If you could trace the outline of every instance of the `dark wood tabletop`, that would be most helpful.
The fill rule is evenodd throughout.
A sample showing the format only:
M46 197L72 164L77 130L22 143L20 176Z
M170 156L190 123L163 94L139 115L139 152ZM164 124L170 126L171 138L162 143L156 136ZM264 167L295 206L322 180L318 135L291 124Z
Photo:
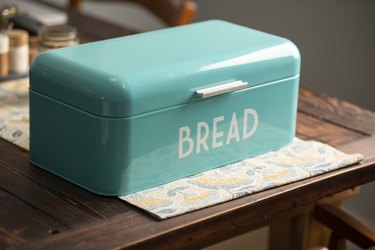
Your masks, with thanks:
M297 137L318 140L334 146L348 153L361 153L366 158L359 164L231 201L162 221L157 220L144 212L116 198L98 196L82 189L58 177L33 166L29 162L29 152L0 138L0 249L10 248L19 249L174 249L197 249L229 238L259 227L271 219L280 217L286 212L318 201L323 198L371 181L375 180L375 113L366 110L347 102L301 86L300 90L297 125ZM86 42L130 34L135 32L69 11L70 24L77 26L81 35L81 41Z

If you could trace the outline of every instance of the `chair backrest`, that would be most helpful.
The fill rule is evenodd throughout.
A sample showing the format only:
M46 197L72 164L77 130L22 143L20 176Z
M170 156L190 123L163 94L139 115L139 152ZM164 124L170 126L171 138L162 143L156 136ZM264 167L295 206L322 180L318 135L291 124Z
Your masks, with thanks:
M325 226L332 230L332 232L329 243L329 250L342 250L346 249L346 244L345 239L347 239L361 248L370 250L375 249L375 231L352 216L345 211L336 206L332 204L326 203L316 204L314 211L314 218Z
M168 25L173 26L188 24L193 22L197 10L197 6L194 1L190 1L166 0L111 0L117 2L124 1L137 3L150 11ZM83 0L69 0L69 5L70 9L78 11L82 10ZM102 1L100 0L90 0L93 1Z

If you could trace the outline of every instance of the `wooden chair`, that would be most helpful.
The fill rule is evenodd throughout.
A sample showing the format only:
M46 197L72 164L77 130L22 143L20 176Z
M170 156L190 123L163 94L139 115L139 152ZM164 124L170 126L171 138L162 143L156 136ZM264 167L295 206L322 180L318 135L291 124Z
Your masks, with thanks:
M343 210L336 206L332 204L326 203L320 203L315 206L314 213L314 218L325 226L332 230L332 232L329 240L329 244L328 248L331 250L346 250L346 239L352 242L363 249L375 249L375 231L365 225Z
M192 1L184 1L170 0L111 0L114 1L124 1L137 3L150 11L159 18L166 24L169 26L175 26L187 24L192 23L196 13L197 9L197 5ZM70 9L78 11L82 10L83 0L69 0L69 5ZM101 1L99 0L90 0L93 1Z
M342 250L346 249L346 239L364 249L370 250L375 250L375 232L371 229L350 215L340 208L343 201L358 195L360 191L360 187L355 187L325 198L316 203L297 208L284 214L277 220L272 221L270 226L269 249L274 250L304 249L307 250Z

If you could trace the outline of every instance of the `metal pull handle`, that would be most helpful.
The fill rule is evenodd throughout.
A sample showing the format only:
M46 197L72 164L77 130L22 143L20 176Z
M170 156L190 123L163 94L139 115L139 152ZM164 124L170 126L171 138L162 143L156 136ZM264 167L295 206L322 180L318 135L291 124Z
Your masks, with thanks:
M236 82L232 82L216 86L198 90L194 92L197 94L197 95L203 98L205 98L222 94L238 90L242 89L247 88L248 84L247 82L239 81L234 81Z

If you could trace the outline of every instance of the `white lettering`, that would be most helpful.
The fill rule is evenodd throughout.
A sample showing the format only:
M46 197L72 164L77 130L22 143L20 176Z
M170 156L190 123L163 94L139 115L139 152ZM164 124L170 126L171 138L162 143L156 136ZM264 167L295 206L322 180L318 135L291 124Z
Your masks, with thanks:
M213 120L213 126L212 143L212 148L217 148L222 146L223 144L223 142L222 141L218 141L216 140L223 136L224 133L222 131L220 132L217 131L217 124L222 121L224 120L224 116L218 116L220 117L215 117Z
M191 135L191 130L189 126L179 127L178 158L180 159L185 158L192 154L195 145L196 148L196 153L199 154L203 151L209 151L210 149L208 142L209 136L212 140L211 148L217 148L222 147L224 143L224 131L218 131L219 123L224 121L225 117L223 116L213 117L212 124L212 133L209 123L202 121L198 122L196 128L196 137ZM242 139L239 129L239 121L235 112L233 111L229 127L226 138L226 145L230 144L234 140L237 142L248 139L254 134L258 126L258 114L256 110L250 108L243 110L243 116ZM228 123L223 124L227 125Z
M197 127L197 136L196 149L196 153L200 154L200 149L202 145L204 147L202 148L206 151L210 150L209 149L206 141L209 135L209 127L207 123L205 122L198 122ZM205 132L205 133L202 138L202 128L204 128Z
M237 142L240 141L240 137L239 132L237 118L235 111L232 116L231 122L230 125L226 142L226 144L229 144L232 139L235 139Z
M190 136L190 129L188 126L184 126L179 129L179 159L185 158L191 154L193 150L193 141L191 137ZM183 152L184 141L188 143L188 150L185 152ZM185 136L184 138L184 134L185 132Z
M244 112L244 118L243 135L243 139L247 139L251 137L253 135L257 128L258 124L258 115L256 111L257 110L251 109L245 109ZM248 115L250 114L253 116L254 122L253 126L250 131L247 131L248 123Z

